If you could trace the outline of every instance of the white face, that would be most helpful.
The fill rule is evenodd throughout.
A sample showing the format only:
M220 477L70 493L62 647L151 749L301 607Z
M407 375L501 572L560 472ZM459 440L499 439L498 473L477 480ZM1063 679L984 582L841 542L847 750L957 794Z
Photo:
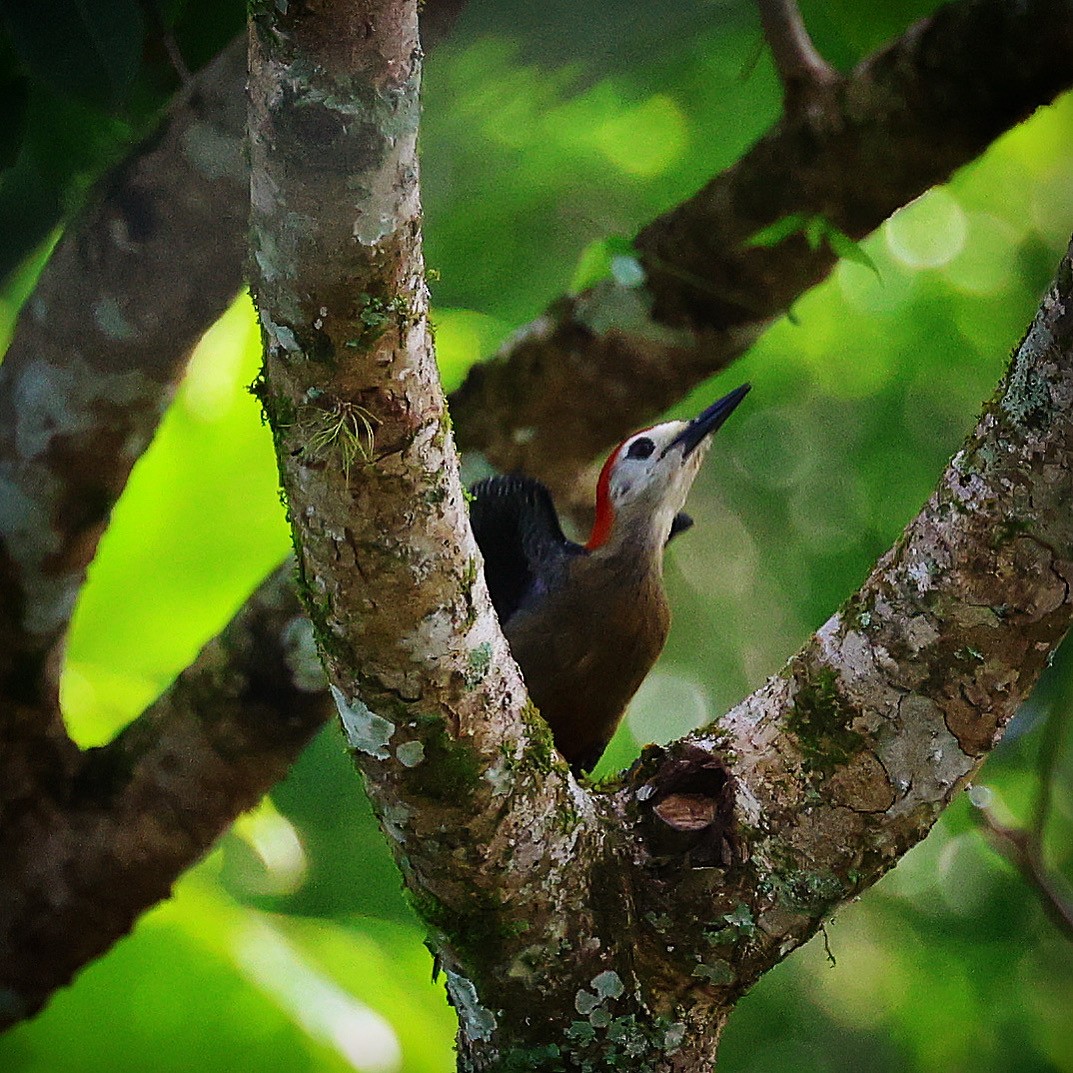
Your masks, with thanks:
M609 501L616 514L616 529L622 529L634 515L656 530L653 537L665 543L674 516L683 508L689 489L712 442L708 436L685 457L683 444L670 445L689 425L685 421L670 421L637 433L622 444L612 466L608 488Z

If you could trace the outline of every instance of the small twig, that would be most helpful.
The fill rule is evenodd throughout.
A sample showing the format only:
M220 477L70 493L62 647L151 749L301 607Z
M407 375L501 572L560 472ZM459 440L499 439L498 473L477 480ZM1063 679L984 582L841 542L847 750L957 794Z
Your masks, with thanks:
M156 34L183 89L188 91L191 87L192 75L185 61L173 30L167 23L157 0L144 0L141 7L152 29Z
M989 840L996 850L1017 868L1028 885L1036 892L1045 913L1055 926L1073 941L1073 901L1067 892L1059 889L1059 879L1050 873L1042 857L1042 847L1030 830L1007 826L998 821L989 806L978 806L978 813Z
M186 63L176 38L170 29L165 29L161 36L161 40L172 66L184 88L189 88L192 81L192 75Z
M827 930L826 922L820 924L819 930L822 937L825 954L828 964L833 968L837 966L837 961L831 949L829 934Z
M1073 941L1073 892L1066 890L1064 882L1047 867L1045 856L1045 831L1053 797L1053 785L1061 750L1062 738L1072 705L1062 696L1055 701L1044 722L1037 761L1039 784L1030 824L1025 827L1008 826L996 817L990 792L973 798L979 820L992 846L1018 869L1025 881L1036 893L1047 916L1061 932Z
M1037 769L1039 785L1032 818L1031 831L1037 843L1042 844L1053 798L1053 788L1058 762L1061 753L1063 736L1073 703L1073 698L1063 689L1048 713L1043 725L1037 758Z
M777 73L783 86L786 112L807 110L811 106L819 104L824 111L829 89L842 81L841 76L817 51L808 33L795 0L757 0L764 32L771 49Z

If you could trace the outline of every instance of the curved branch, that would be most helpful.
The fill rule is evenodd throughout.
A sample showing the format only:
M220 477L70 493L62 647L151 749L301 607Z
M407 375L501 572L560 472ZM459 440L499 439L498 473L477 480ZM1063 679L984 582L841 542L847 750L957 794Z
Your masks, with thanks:
M200 858L241 811L252 806L291 766L301 749L332 712L309 627L293 593L293 566L287 565L265 582L233 621L150 709L106 747L83 753L76 776L56 793L39 793L0 825L0 996L0 1028L37 1012L78 970L126 934L140 913L168 895L177 876Z
M495 360L475 367L451 400L462 448L482 451L498 469L539 474L562 500L589 507L592 489L577 487L577 475L631 430L646 425L705 379L735 361L805 291L826 277L837 259L828 246L813 250L800 232L771 247L751 244L751 238L780 219L819 216L853 239L869 234L889 215L975 157L992 140L1073 83L1073 5L1067 0L1034 0L1013 6L1001 0L971 0L947 6L865 61L834 91L835 113L819 126L807 114L789 113L739 161L689 200L643 228L635 243L647 283L637 288L604 281L583 294L555 302L546 314L512 339Z
M1029 332L1012 358L1006 378L924 508L858 591L777 676L714 725L642 760L619 804L642 833L652 829L652 794L638 794L642 786L658 789L657 802L682 793L698 767L724 759L733 772L737 825L732 836L747 847L729 869L698 880L685 853L642 884L642 907L659 904L674 922L696 922L675 932L675 956L662 955L667 937L656 932L649 941L665 970L687 976L699 957L716 958L725 971L717 989L723 1003L732 1001L773 964L810 936L834 906L878 880L906 850L924 837L944 807L975 772L1033 686L1073 619L1073 516L1073 263L1068 252ZM642 877L653 876L651 839L635 860ZM748 928L719 925L738 906L747 907ZM711 839L718 817L711 806L712 821L692 837Z
M244 237L246 210L229 195L245 174L242 150L243 101L233 91L245 72L241 56L227 50L199 75L195 86L180 98L152 139L108 177L106 190L64 234L23 311L0 371L0 682L3 696L18 695L27 706L55 707L60 646L87 567L130 470L151 439L189 355L202 333L226 308L242 284L240 251Z

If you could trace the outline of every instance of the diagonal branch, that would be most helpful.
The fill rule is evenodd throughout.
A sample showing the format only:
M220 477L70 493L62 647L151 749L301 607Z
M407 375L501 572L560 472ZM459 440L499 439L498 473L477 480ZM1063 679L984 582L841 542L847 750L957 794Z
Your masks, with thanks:
M724 930L710 955L727 966L720 992L730 1002L787 952L808 938L835 905L876 881L921 838L981 764L1067 632L1073 613L1073 515L1073 262L1067 253L1027 335L1013 357L1006 377L964 446L954 457L929 501L861 587L784 669L720 721L641 763L623 804L643 829L651 804L636 804L638 786L659 786L663 799L670 791L659 773L676 762L713 763L721 753L733 771L737 804L737 836L747 844L748 864L686 884L687 856L646 886L646 898L676 921L696 921L700 933L740 904L749 907L749 931ZM677 930L679 970L704 943L703 933L690 945ZM667 937L656 934L651 948L662 951Z
M1067 0L1034 0L1017 6L994 0L970 0L946 6L860 65L836 91L836 117L817 130L808 115L788 114L736 164L691 198L642 229L635 244L647 284L635 288L605 280L583 294L557 301L492 361L475 367L451 400L462 448L482 451L497 469L539 474L565 502L591 503L591 488L577 489L577 475L631 430L646 425L694 387L738 358L803 292L826 277L837 259L827 245L814 250L800 233L772 247L749 244L759 231L787 217L821 217L853 239L867 235L892 213L972 159L996 137L1073 83L1073 5Z
M239 813L253 805L285 773L308 740L333 712L310 632L293 592L293 566L287 565L265 582L222 634L207 645L197 660L151 708L107 747L83 753L74 779L56 793L40 793L6 816L0 832L0 997L0 1028L37 1012L59 986L126 934L140 913L168 895L177 875L199 859Z
M240 249L245 212L226 194L243 169L240 129L242 110L232 91L242 72L233 55L225 53L198 77L197 91L178 102L150 144L110 175L106 195L91 205L62 239L25 308L0 371L0 739L0 826L45 787L58 787L73 778L81 760L63 725L57 702L63 640L88 565L129 472L152 437L191 349L206 326L219 316L241 284Z
M246 213L229 194L243 176L241 98L233 92L243 76L242 57L227 51L199 75L195 91L179 99L152 140L108 177L106 187L61 239L24 310L0 370L0 681L4 698L18 695L26 706L55 707L60 646L89 562L131 469L151 439L195 342L231 301L242 283L240 256Z
M707 251L715 268L715 277L698 286L697 280L702 278L676 268L670 259L663 261L656 241L647 255L652 292L660 296L654 311L664 326L687 333L668 350L664 341L653 349L637 349L636 340L628 348L623 369L605 369L613 392L625 386L628 402L621 407L610 407L607 421L600 419L602 408L593 408L590 403L583 420L567 406L554 413L531 411L528 401L515 417L505 399L508 397L512 405L523 395L535 397L555 395L555 383L571 379L572 390L559 401L586 397L588 359L610 336L596 336L590 324L574 321L574 328L564 336L546 324L552 341L570 341L570 345L539 352L548 358L546 372L538 376L528 358L494 369L486 377L486 382L469 384L460 397L460 432L472 443L481 441L503 464L526 464L548 476L551 454L545 448L524 456L521 462L510 463L510 451L517 451L517 441L525 439L514 435L519 428L537 428L544 439L546 431L554 441L559 457L570 455L557 476L560 487L570 484L578 465L588 460L601 444L588 436L594 419L600 419L596 439L616 439L621 431L640 422L639 409L645 413L660 409L713 368L713 362L728 361L740 350L742 338L752 336L769 314L765 310L781 308L829 267L829 258L799 249L796 243L787 241L778 251L778 254L762 253L757 261L750 252L742 258L741 249L732 245ZM862 131L874 123L876 146L862 137L860 159L886 160L911 148L907 138L921 137L920 159L912 153L911 168L891 173L876 172L884 189L880 192L842 186L827 191L830 201L825 207L830 219L856 219L856 225L844 229L854 234L879 222L868 223L879 204L900 203L898 199L907 200L935 166L948 170L971 157L987 139L1050 95L1062 83L1068 66L1062 50L1068 46L1068 5L1030 4L1008 11L1006 6L977 0L975 3L954 5L912 33L888 57L863 66L846 91L845 103ZM434 729L441 724L423 724L418 713L416 729L400 721L391 729L392 747L396 751L384 774L381 811L387 827L406 832L422 821L410 807L415 801L427 801L432 790L416 776L426 776L419 763L414 778L418 781L408 782L410 771L405 762L422 756L439 756L455 774L439 783L438 798L455 806L454 793L465 786L472 771L472 755L467 749L455 750L451 736L443 738ZM473 616L469 638L474 641L481 629L481 640L461 650L451 650L444 673L453 690L443 710L459 714L456 709L461 703L466 718L459 716L459 726L486 734L474 715L485 695L470 684L477 681L483 688L498 688L502 681L485 682L482 673L491 663L500 663L490 657L502 653L498 633L489 623L481 584L470 567L471 544L459 543L458 533L449 538L453 550L445 559L460 553L465 566L460 578L456 576L454 601L444 600L449 615L460 616L464 624ZM157 308L157 316L164 317L175 313L169 289L160 285L174 278L174 257L191 255L189 279L206 303L223 305L232 297L233 286L224 293L220 281L227 276L223 269L207 279L201 274L204 253L199 244L210 230L217 227L223 206L232 206L236 199L241 213L243 184L228 174L218 176L218 189L222 201L209 210L197 194L204 191L204 175L192 175L189 196L177 205L172 221L176 231L170 266L153 261L151 272L143 266L138 284L155 288L162 301ZM505 854L510 838L517 844L509 847L513 854L519 845L528 852L537 852L537 858L546 864L548 854L531 850L535 840L543 840L542 845L568 855L579 852L585 844L602 844L601 823L596 821L593 802L577 796L577 791L557 777L543 782L548 797L535 820L530 815L515 815L515 823L504 825L501 844L485 838L485 846L492 846L492 860L497 853ZM696 220L732 221L715 227L713 235L738 233L747 237L756 223L758 210L746 195L745 178L779 177L782 157L794 149L796 135L792 127L780 125L749 159L746 170L731 173L722 185L718 181L692 205ZM247 802L246 791L229 795L230 780L223 778L211 794L183 798L187 824L196 835L183 843L183 852L164 856L153 884L135 885L144 908L172 878L211 843L216 831ZM402 554L400 546L366 531L364 537L345 523L339 528L327 524L332 515L327 512L322 520L329 554L338 554L340 562L353 564L356 552L380 557L381 562L395 559ZM1016 79L1011 76L1011 62L1006 54L992 57L990 66L975 64L973 50L979 51L977 40L988 25L1005 35L1012 54L1034 20L1046 16L1053 31L1042 48L1037 46L1016 59ZM202 684L195 691L200 719L217 712L220 725L215 733L222 740L233 734L242 741L244 720L260 718L251 693L239 689L234 707L215 708L215 695L205 684L211 680L195 677ZM354 623L337 618L342 607L353 597L351 592L336 607L318 590L316 570L303 574L307 583L306 595L320 631L322 643L331 648L337 628L345 633ZM386 703L398 702L400 712L413 710L407 672L413 673L405 662L385 675L379 666L370 668L368 680L352 684L368 687ZM541 744L536 723L517 739L519 745L499 754L501 766L493 769L489 785L495 789L494 800L501 803L498 791L512 783L526 740L530 742L529 755L548 767L553 761L548 753L540 760ZM427 412L389 414L392 424L375 427L378 440L392 442L392 437L398 434L404 450L431 427L429 418L439 414L439 403L431 401ZM479 930L479 912L466 915L465 905L473 893L452 881L438 889L434 906L426 906L435 915L437 911L445 925L468 921L474 935ZM375 321L381 317L393 333L392 320L407 321L424 316L420 303L391 306L403 289L395 278L376 301L384 303L379 309L364 308L356 312L367 329L370 317ZM238 787L267 786L278 770L285 753L295 756L303 737L282 738L279 752L270 762L253 748L250 780L238 780ZM25 685L29 696L39 698L43 694L42 683L48 680L49 672L31 661L9 671L4 683L7 697L21 697ZM344 711L351 719L351 730L357 732L357 740L375 752L382 748L367 733L386 735L387 727L368 719L366 713L349 693L344 695ZM109 197L103 201L98 221L99 231L89 230L71 237L92 249L94 243L103 243L109 219L126 219ZM420 869L427 879L433 862L442 860L442 854L453 847L442 845L443 833L434 813L432 826L419 832L425 841L428 855ZM931 112L907 108L908 101L929 104L925 87L933 78L945 87L944 93L950 98L951 107ZM340 384L332 405L364 407L364 392L369 386L358 381ZM155 727L160 733L155 736L163 757L173 739L171 720L156 721L159 711L148 713L141 727ZM157 797L143 784L141 802L145 812L145 824L166 823L169 810L158 809ZM371 514L368 517L382 522L384 532L395 532L400 519L412 527L415 524L415 516L405 509ZM735 283L732 294L720 289L720 275L747 262L752 275L740 287ZM139 910L134 898L125 910L125 922L117 931L114 923L102 926L99 948L107 946ZM503 728L515 725L507 710L501 725L487 731L486 736L474 746L484 759ZM47 806L56 810L48 814L61 833L66 825L77 827L77 812L63 822L63 808L66 807L61 794ZM224 265L231 265L237 273L242 262L237 242L233 249L227 240L216 244ZM210 660L221 674L221 668L243 666L238 655L215 648ZM793 183L785 191L786 204L805 206L812 186L808 173L804 177L798 196L802 201L794 201ZM480 886L489 896L477 906L482 914L495 899L496 879L490 872L482 877ZM108 755L119 756L126 745L113 746L99 753L88 770L99 771L110 767ZM739 330L721 328L722 336L704 325L718 323L720 311L739 316ZM970 107L960 90L962 77L971 75L970 82L980 114L967 114ZM194 322L205 314L184 313L183 330L191 338L207 324ZM15 770L15 779L4 782L5 795L13 785L36 786L40 784L40 772L20 783L25 774ZM34 845L48 825L29 819L25 845ZM457 518L460 507L452 483L443 493L451 518ZM572 794L572 820L565 821L555 802L562 803L562 794ZM296 469L306 469L318 480L316 467L332 460L307 458ZM565 842L553 837L547 829L550 816L563 826ZM56 286L61 290L69 272L76 271L56 262ZM526 347L545 345L537 338L539 332L517 345L516 354L524 353ZM66 753L63 760L72 775L80 766L79 757ZM356 586L355 592L365 592L361 571L352 571L349 580ZM440 444L432 435L435 451L443 451L443 457L451 457L446 435ZM292 701L285 691L279 707L270 706L271 712L284 713ZM562 878L561 869L550 869L547 875L552 890L560 890L553 881ZM0 375L0 387L10 395L14 379L6 374ZM77 957L93 956L88 946L67 964L68 974L77 967ZM224 126L212 128L226 141L239 136ZM78 861L77 839L67 840L70 861ZM22 599L3 600L2 607L16 609L21 616ZM353 503L349 481L343 480L342 501ZM278 655L265 656L266 666L284 666ZM561 887L561 898L578 893L573 883ZM666 373L646 358L667 358ZM344 332L348 326L342 319L325 333ZM418 498L418 516L425 518L425 506L435 506ZM104 324L112 323L108 314L115 311L106 302L103 308ZM503 378L513 376L517 379L508 396L504 396L507 380ZM152 750L146 737L146 764L153 767ZM493 445L498 440L512 444L505 454ZM463 802L460 815L471 816L472 802ZM589 298L589 313L602 299L599 293ZM121 742L139 741L138 734L144 731L132 731ZM24 514L33 522L38 517L36 504ZM26 905L18 905L11 919L18 925L18 914L26 911ZM435 501L442 490L435 484L427 490ZM443 518L436 519L436 532L449 528ZM888 96L866 92L869 86L887 91ZM168 143L171 153L182 153L182 145ZM398 331L409 333L414 324L398 324ZM77 532L89 532L91 542L96 540L93 525ZM100 842L115 833L99 828ZM348 665L360 648L345 652ZM271 645L256 650L278 653L278 647ZM253 776L259 757L265 769ZM277 335L277 344L289 341L285 333ZM946 59L940 50L948 47L953 60ZM336 343L346 349L347 338L335 338ZM187 689L189 679L185 676L177 689ZM667 217L684 228L684 218ZM491 412L486 415L478 404L481 399ZM959 26L964 31L964 39L952 33ZM5 534L20 532L17 525L6 529ZM31 1008L43 995L27 999ZM521 820L532 820L529 829L520 826ZM32 316L33 305L28 306L24 319ZM70 787L70 780L59 779L60 786ZM385 419L385 412L374 414L378 422ZM935 150L936 141L943 141L942 152ZM711 355L703 352L703 346L712 345ZM750 296L749 287L757 287L756 297ZM777 264L786 265L784 272L776 272ZM169 376L161 376L160 385L166 385ZM120 369L119 385L123 384L124 369ZM310 722L323 718L323 709ZM353 478L356 487L360 475L355 471ZM519 707L509 702L507 708L514 711ZM411 272L417 272L416 264L408 265ZM579 927L589 925L579 917ZM765 288L769 282L774 299ZM574 910L560 912L559 919ZM741 222L731 225L740 213ZM282 319L275 324L289 327ZM11 497L4 504L19 502ZM519 952L524 944L514 943ZM335 473L336 491L340 479ZM311 337L317 340L318 327ZM501 370L514 368L508 375ZM380 461L391 461L386 454ZM253 691L258 697L264 697L258 690ZM448 667L454 666L454 678ZM571 308L584 309L576 303ZM17 646L9 651L23 651ZM874 77L874 83L869 83L868 77ZM307 387L296 398L300 400Z

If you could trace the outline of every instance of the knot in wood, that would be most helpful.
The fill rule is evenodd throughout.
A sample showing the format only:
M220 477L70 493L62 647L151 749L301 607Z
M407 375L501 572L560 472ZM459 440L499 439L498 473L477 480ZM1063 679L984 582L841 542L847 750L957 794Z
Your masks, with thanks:
M687 858L692 867L729 867L743 858L735 817L735 787L732 773L720 754L690 744L676 748L674 755L665 754L655 773L637 792L638 800L650 811L649 836L653 855L660 858Z

